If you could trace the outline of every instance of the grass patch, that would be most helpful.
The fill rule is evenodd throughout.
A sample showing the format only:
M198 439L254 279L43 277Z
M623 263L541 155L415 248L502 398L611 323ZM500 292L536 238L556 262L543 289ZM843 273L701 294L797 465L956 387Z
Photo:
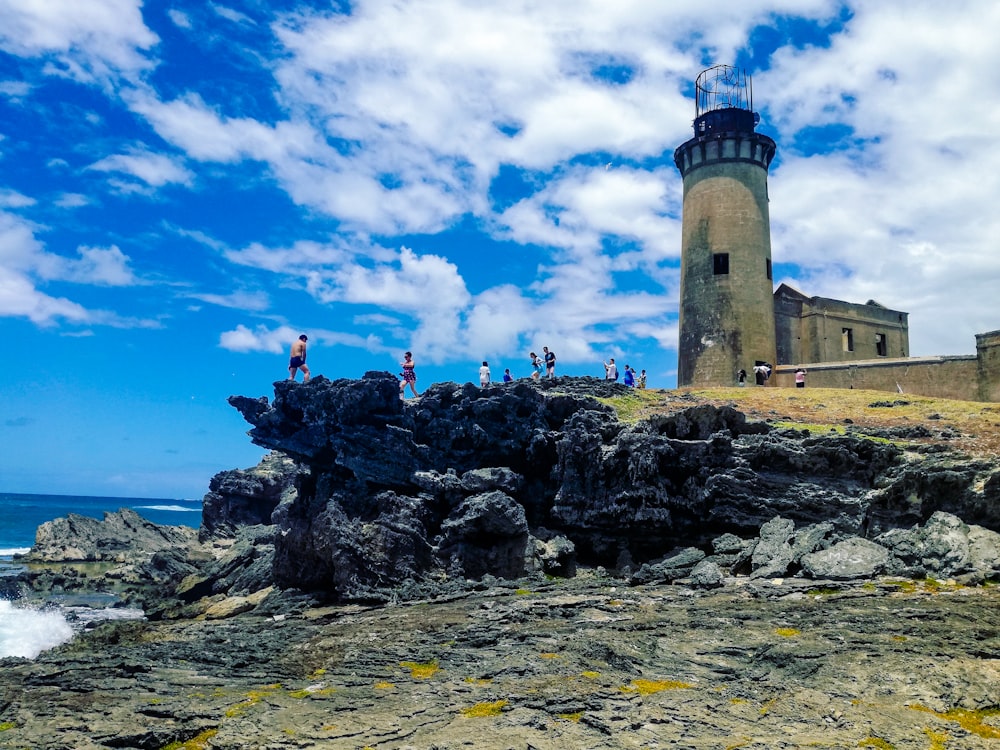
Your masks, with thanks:
M776 635L786 638L791 638L795 637L799 635L801 631L795 628L776 628L774 631Z
M0 722L0 732L4 731L8 731L15 728L17 724L7 721L9 722Z
M886 581L886 585L895 587L899 593L910 594L921 592L931 594L937 594L943 591L950 591L965 588L962 584L946 581L940 581L936 579L928 577L923 579L902 579Z
M841 593L840 589L828 587L818 587L806 591L807 595L817 597L834 595Z
M481 678L465 677L464 682L474 685L482 686L491 684L493 680L490 678Z
M410 670L412 677L416 679L429 679L439 671L438 660L434 660L425 663L409 662L401 662L399 666Z
M803 431L807 431L812 435L828 435L832 433L842 436L846 434L846 428L840 425L809 423L786 421L779 421L770 422L772 426L777 429L790 429Z
M668 690L691 689L695 686L688 683L670 680L664 680L658 681L642 679L632 680L630 685L620 688L624 692L634 692L644 696L653 694Z
M1000 739L1000 728L993 725L985 723L985 719L1000 716L1000 707L996 707L977 710L971 710L959 708L954 708L944 712L940 712L918 704L910 706L913 710L925 712L944 720L954 722L970 733L986 739Z
M240 715L254 706L262 700L262 698L276 690L281 689L282 685L279 682L271 685L266 685L259 689L249 691L246 695L246 699L238 704L232 706L225 711L225 716L229 719Z
M859 742L858 747L867 748L875 748L878 750L896 750L894 745L881 738L875 737L868 737Z
M627 394L606 398L597 398L598 401L613 408L619 420L624 423L631 424L656 413L657 407L664 402L664 391L644 389L645 390L636 389Z
M947 750L947 743L950 738L947 732L936 732L928 728L924 728L924 732L930 742L929 750Z
M218 733L217 729L206 730L195 737L185 742L174 742L164 746L162 750L206 750L211 747L211 739Z
M462 715L471 718L479 718L499 716L504 708L508 705L509 701L504 699L492 702L482 702L466 708L461 709Z

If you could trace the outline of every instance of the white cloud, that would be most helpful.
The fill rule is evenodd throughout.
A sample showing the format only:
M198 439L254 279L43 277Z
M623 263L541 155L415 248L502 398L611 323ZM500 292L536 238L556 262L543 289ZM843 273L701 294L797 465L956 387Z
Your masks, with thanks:
M25 317L38 325L49 325L60 319L78 323L85 323L91 320L91 314L80 305L64 298L56 298L45 294L37 289L25 275L17 273L0 265L0 317Z
M47 0L40 2L33 0L0 0L0 49L11 54L28 57L52 56L58 64L47 66L50 74L67 76L83 81L89 81L122 75L129 77L149 68L151 63L144 53L158 42L158 38L144 24L141 12L141 0Z
M209 7L220 17L232 22L239 24L249 24L254 25L255 23L250 17L231 8L217 3L209 3Z
M335 267L350 261L355 254L342 244L328 244L302 240L286 248L269 248L260 243L253 243L242 250L227 250L223 253L227 259L236 264L252 267L290 276L313 277L328 267Z
M16 191L0 189L0 208L22 208L35 205L36 203L35 199L26 196Z
M173 183L188 185L192 183L194 175L175 159L163 154L154 153L143 147L130 149L125 153L115 154L104 158L90 165L88 169L101 172L122 174L135 178L150 187L156 188Z
M90 204L90 199L85 195L78 193L63 193L54 201L55 205L64 208L79 208Z
M291 342L297 338L299 332L285 326L274 329L270 329L263 325L258 325L254 331L241 324L233 330L221 333L219 346L232 351L243 352L265 352L279 354L290 346Z
M11 100L16 102L21 100L28 96L33 89L29 83L22 81L14 81L8 80L6 81L0 81L0 96L4 96Z
M113 312L89 309L65 297L55 297L40 290L39 284L49 281L62 281L100 286L122 286L136 283L127 258L117 247L101 248L79 247L77 258L66 258L46 251L43 244L35 237L37 226L11 214L0 211L0 317L26 317L38 325L51 325L60 320L77 324L93 323L118 327L155 327L157 322L120 316Z
M308 125L302 123L282 122L272 126L250 118L240 117L226 117L205 103L197 93L167 102L160 101L150 89L136 89L125 94L129 104L134 111L147 119L161 137L186 151L192 159L230 163L246 159L283 163L287 159L318 159L322 162L334 154Z
M188 30L193 29L193 23L189 15L175 8L172 8L167 11L167 14L170 19L177 27Z
M252 329L240 323L235 329L220 334L219 346L227 350L244 353L255 352L278 354L289 351L292 343L304 331L283 325L273 329L261 324ZM385 353L389 351L375 335L363 336L320 329L307 331L310 352L309 357L311 366L316 360L316 349L320 347L343 345L366 350L373 353ZM313 375L320 373L314 369Z
M268 295L262 292L252 292L239 291L226 295L203 293L189 293L182 296L200 300L210 304L224 307L249 311L262 311L268 309L270 302Z
M128 286L136 284L137 280L129 266L130 260L116 245L107 248L83 247L77 248L80 255L79 260L66 261L64 273L59 278L70 281L105 286Z

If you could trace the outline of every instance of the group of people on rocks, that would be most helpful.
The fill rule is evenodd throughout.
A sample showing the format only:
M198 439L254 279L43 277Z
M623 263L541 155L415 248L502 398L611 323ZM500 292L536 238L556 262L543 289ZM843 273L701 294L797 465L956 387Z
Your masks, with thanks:
M636 370L627 364L624 367L624 375L622 379L623 384L629 387L635 387L639 389L646 389L646 372L643 368L640 373L636 374ZM605 379L610 380L617 381L619 377L619 373L614 358L610 358L610 361L604 363L605 375Z
M304 376L303 382L309 382L311 374L306 362L307 343L308 339L307 334L301 334L291 347L288 370L290 380L295 380L297 374L300 370ZM532 370L530 378L535 381L541 380L543 371L547 379L555 379L556 354L544 345L543 356L538 356L533 350L529 355ZM412 352L406 351L401 366L399 386L400 398L404 398L405 391L408 386L413 397L417 397L415 365ZM633 368L625 364L623 381L626 386L646 389L646 371L642 370L637 376ZM484 360L479 369L480 386L484 387L491 383L491 372L488 361ZM619 376L615 360L611 357L610 362L604 362L605 379L617 381ZM514 380L509 368L505 368L501 382L508 383Z

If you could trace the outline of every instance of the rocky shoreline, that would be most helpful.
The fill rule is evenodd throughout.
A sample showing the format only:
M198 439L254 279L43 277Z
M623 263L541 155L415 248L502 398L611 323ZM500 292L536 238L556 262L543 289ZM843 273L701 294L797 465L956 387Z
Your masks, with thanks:
M71 517L41 527L26 573L4 582L8 597L112 591L122 606L142 606L146 621L96 623L73 641L31 660L0 659L0 747L79 748L377 748L780 748L784 747L979 748L1000 739L1000 474L991 460L909 443L896 433L826 435L751 421L731 406L701 403L631 422L618 415L636 396L622 386L584 378L485 388L440 383L404 405L390 374L370 373L360 380L275 385L275 400L234 397L256 443L274 450L258 467L221 473L210 484L199 533L153 526L126 510L97 522Z
M616 580L582 574L574 579L484 583L467 593L399 604L310 606L269 594L249 613L154 622L108 623L30 663L4 660L4 674L2 746L42 748L487 748L935 748L989 748L1000 738L998 642L1000 631L1000 593L997 589L883 580L862 584L738 580L708 592L679 585L629 587Z

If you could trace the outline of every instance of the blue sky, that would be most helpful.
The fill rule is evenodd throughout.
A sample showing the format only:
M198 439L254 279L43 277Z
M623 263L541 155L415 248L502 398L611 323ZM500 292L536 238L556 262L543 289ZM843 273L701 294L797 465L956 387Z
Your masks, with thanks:
M675 386L681 184L671 154L692 132L694 78L716 62L745 66L753 78L755 107L779 150L769 178L775 278L808 293L909 311L912 354L973 354L975 333L998 329L1000 150L993 148L1000 128L1000 6L991 2L864 2L753 0L717 5L700 2L477 2L457 0L326 2L142 2L131 0L0 0L0 332L6 353L0 373L0 491L197 498L216 471L254 465L260 456L227 395L272 395L271 382L286 376L288 346L301 331L309 334L312 372L334 378L397 368L404 350L414 351L420 388L440 380L475 381L481 360L525 377L529 350L554 349L561 373L599 375L608 356L648 371L651 387Z

